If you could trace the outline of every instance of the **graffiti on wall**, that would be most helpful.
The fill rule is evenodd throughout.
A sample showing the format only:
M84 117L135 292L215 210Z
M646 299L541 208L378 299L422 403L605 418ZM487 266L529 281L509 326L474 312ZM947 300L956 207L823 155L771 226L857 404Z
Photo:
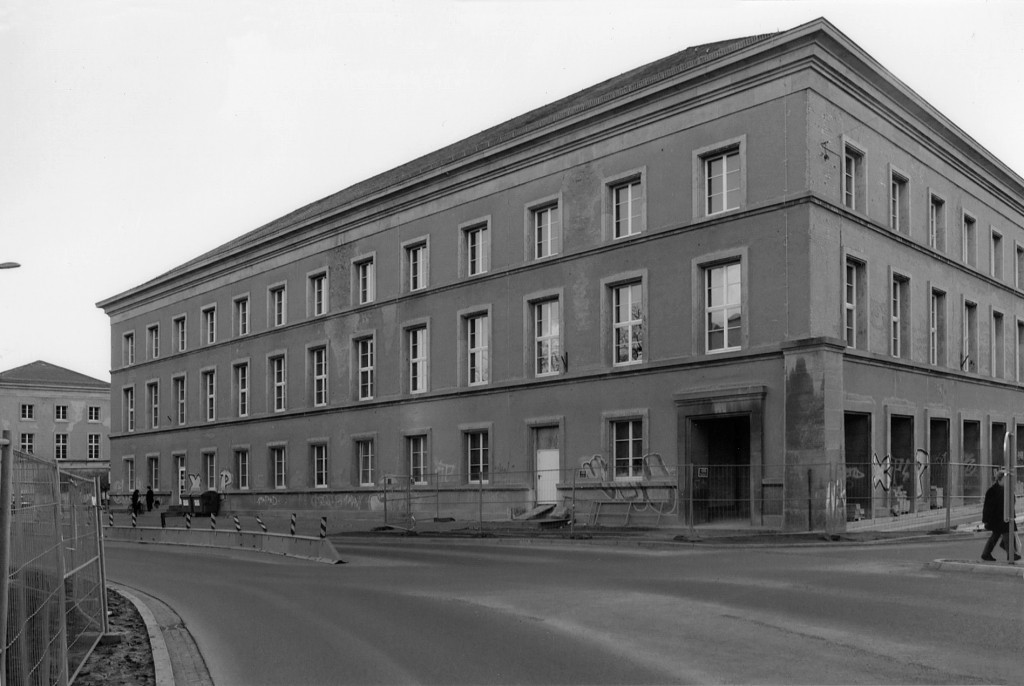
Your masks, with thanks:
M233 482L233 476L231 472L227 470L222 470L220 473L220 491L226 491Z
M607 461L602 455L598 454L580 460L579 476L591 483L595 479L599 488L608 499L631 503L637 511L649 510L663 514L676 513L678 506L677 488L667 487L663 480L675 478L659 453L648 453L641 458L641 479L633 481L615 481L612 469ZM656 484L644 483L655 479L662 480Z

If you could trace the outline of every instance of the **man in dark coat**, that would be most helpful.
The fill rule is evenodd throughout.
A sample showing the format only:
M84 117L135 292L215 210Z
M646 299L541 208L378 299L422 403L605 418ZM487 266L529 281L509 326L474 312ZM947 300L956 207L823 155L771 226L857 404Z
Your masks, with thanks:
M147 487L147 491L145 495L145 499L146 503L147 511L152 511L154 502L155 495L151 487Z
M986 492L984 500L982 518L985 529L991 532L990 536L985 545L981 558L986 561L996 561L992 554L997 541L1005 551L1008 547L1010 527L1010 523L1004 520L1004 483L1005 471L999 471L994 482ZM1021 554L1015 554L1014 559L1021 560Z

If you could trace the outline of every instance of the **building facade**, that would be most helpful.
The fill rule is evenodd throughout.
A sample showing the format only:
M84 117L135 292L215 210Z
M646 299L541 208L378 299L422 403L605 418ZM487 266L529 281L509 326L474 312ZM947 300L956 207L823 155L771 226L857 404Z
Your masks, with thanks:
M0 372L0 429L8 431L12 446L16 449L57 459L62 468L83 476L107 478L110 464L109 442L110 422L110 384L106 382L42 361Z
M606 81L297 210L100 305L112 319L113 473L140 475L169 496L207 487L225 492L227 508L374 509L390 476L452 502L511 511L572 496L575 502L641 504L662 523L717 522L785 529L819 526L829 505L811 497L835 484L862 517L887 517L893 510L892 484L878 470L917 470L942 461L999 462L1003 435L1024 422L1020 412L1024 318L1024 182L825 20L785 32L698 46ZM915 481L907 509L928 508L929 483ZM959 482L945 495L967 497L988 484Z

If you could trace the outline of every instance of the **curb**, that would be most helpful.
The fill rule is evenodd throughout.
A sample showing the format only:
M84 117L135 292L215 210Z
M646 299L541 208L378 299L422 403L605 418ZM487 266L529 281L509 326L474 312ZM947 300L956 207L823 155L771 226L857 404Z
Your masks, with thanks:
M144 602L122 585L108 581L108 586L126 598L136 607L146 626L153 657L156 686L175 686L169 651L158 624L152 612Z
M941 571L997 576L1013 576L1024 579L1024 568L1013 564L986 564L970 561L938 559L927 564L925 568Z

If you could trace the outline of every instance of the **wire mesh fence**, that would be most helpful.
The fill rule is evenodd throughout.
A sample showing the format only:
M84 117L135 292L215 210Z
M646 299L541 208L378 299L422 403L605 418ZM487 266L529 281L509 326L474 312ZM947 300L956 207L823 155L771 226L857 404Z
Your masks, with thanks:
M107 628L103 566L96 502L97 482L60 472L56 461L4 448L3 455L4 498L3 534L5 538L3 564L6 568L0 595L4 602L2 635L4 685L12 686L69 684Z

